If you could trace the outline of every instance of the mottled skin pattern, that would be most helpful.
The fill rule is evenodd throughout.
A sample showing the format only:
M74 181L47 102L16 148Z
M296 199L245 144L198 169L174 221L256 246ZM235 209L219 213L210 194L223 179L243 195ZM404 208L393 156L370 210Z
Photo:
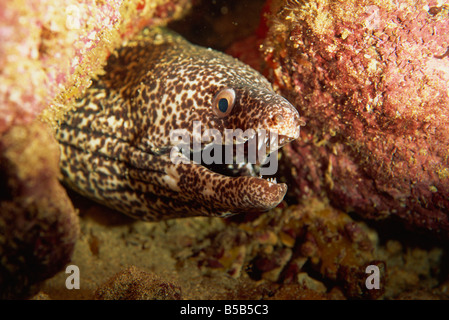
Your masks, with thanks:
M170 159L170 130L184 128L192 132L192 122L199 119L203 128L215 128L224 134L224 129L262 129L278 131L282 145L299 137L299 116L296 110L282 97L274 93L268 81L254 70L233 58L216 51L192 45L181 37L164 29L145 29L140 35L126 44L109 58L104 75L95 80L83 98L79 99L72 111L68 113L57 131L57 137L61 147L61 166L64 182L71 188L92 199L136 218L153 221L162 219L201 215L218 216L251 211L263 211L274 207L284 198L287 186L253 176L227 176L214 172L199 164L193 163L173 163ZM235 102L231 113L225 117L217 117L212 108L212 100L223 88L232 88L235 92Z

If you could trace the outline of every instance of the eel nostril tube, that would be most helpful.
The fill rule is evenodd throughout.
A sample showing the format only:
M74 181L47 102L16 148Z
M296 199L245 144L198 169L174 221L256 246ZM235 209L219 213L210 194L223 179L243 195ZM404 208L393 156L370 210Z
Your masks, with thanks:
M284 117L282 115L276 114L278 115L273 116L273 118L272 118L276 126L277 125L283 125L284 123Z

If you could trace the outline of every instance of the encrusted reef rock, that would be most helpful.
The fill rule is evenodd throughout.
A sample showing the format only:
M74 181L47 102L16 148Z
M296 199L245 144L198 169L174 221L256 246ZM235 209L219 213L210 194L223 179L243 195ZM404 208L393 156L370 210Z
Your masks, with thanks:
M78 218L65 190L58 182L58 175L59 149L53 141L53 137L45 129L42 124L36 123L30 126L15 126L0 138L0 253L1 260L0 269L0 298L10 298L25 297L32 293L33 285L54 275L69 262L79 233Z
M315 198L311 198L306 206L293 206L283 209L278 208L270 214L264 214L255 218L235 217L237 223L231 223L220 233L214 234L210 244L196 256L199 267L206 271L211 270L224 271L236 279L247 273L252 280L261 280L270 283L278 283L291 288L300 287L315 296L299 295L291 295L289 299L303 298L333 298L325 293L329 288L338 287L346 297L357 298L378 298L383 294L383 290L367 290L365 284L366 277L365 270L367 265L375 265L384 270L384 263L375 259L374 250L377 236L362 224L354 221L344 213ZM330 282L325 285L322 281Z
M126 269L116 274L108 281L97 289L95 295L96 299L103 300L181 300L181 288L176 284L166 281L154 274L133 266L131 266Z
M54 124L70 106L68 102L81 94L90 84L90 78L102 72L107 56L125 40L130 38L145 26L165 24L170 20L181 16L190 6L190 0L122 0L100 1L58 0L43 1L35 0L31 1L25 0L14 1L8 0L0 2L0 133L15 124L24 124L34 120L37 115L44 111L43 119Z
M286 175L293 185L290 189L296 197L305 198L313 194L326 194L333 204L346 211L354 211L367 219L377 219L394 216L416 230L424 230L444 236L449 234L449 4L435 1L360 1L356 0L334 1L313 1L276 1L279 11L274 13L263 48L265 59L269 67L269 77L285 97L295 104L306 124L302 129L300 139L284 148Z

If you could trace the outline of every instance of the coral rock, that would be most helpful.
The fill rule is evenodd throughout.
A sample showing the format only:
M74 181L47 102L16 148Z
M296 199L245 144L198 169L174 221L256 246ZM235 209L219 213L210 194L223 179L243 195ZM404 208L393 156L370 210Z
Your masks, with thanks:
M79 231L78 218L65 190L58 181L58 175L59 149L52 136L43 128L42 124L36 123L30 126L15 126L0 137L0 240L0 298L7 298L27 297L38 283L52 276L62 269L70 260Z
M29 123L44 111L42 118L54 125L55 123L70 106L69 102L82 93L90 84L90 78L101 73L107 57L113 50L121 45L122 41L130 38L137 33L145 26L164 24L176 17L180 17L190 6L190 0L154 0L150 1L130 0L88 1L66 0L33 1L23 0L7 0L0 3L0 134L12 125Z
M298 141L285 147L287 175L294 185L290 190L298 197L307 197L313 194L326 194L336 206L347 211L355 211L367 219L378 219L394 215L414 229L449 235L449 23L449 5L438 5L436 1L400 1L394 2L346 0L342 2L328 1L287 1L274 18L264 45L264 56L271 70L270 78L284 95L296 105L306 124Z
M321 282L307 276L311 274L318 274L329 283L339 284L347 297L354 298L378 298L383 291L369 292L364 289L365 267L370 264L381 264L376 261L374 255L375 237L367 227L360 223L354 222L347 214L332 207L317 198L310 198L306 206L290 206L282 210L278 208L271 212L254 217L235 217L230 219L227 227L218 233L214 232L205 242L204 248L193 255L202 271L207 274L211 269L224 271L236 278L243 278L245 274L255 281L264 281L286 285L299 285L312 291L321 296L325 291ZM246 220L235 223L241 219Z

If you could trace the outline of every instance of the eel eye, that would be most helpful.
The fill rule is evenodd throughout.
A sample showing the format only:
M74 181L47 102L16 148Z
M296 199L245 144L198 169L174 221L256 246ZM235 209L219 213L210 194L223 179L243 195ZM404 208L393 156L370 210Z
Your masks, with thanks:
M223 118L229 115L233 108L235 101L235 91L231 88L226 88L222 90L214 97L212 105L213 111L218 118Z

